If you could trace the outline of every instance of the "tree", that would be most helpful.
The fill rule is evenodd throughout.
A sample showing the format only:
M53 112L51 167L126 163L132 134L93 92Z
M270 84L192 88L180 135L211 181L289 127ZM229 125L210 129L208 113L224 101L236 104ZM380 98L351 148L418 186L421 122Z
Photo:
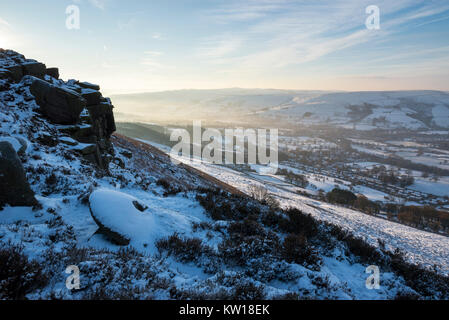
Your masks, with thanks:
M357 195L357 198L354 203L353 206L358 209L369 214L375 214L379 213L380 208L379 207L375 202L369 200L366 196L362 195Z
M336 203L346 205L353 205L356 200L357 200L357 196L353 193L351 191L339 189L340 188L336 188L332 190L333 191L327 193L327 197L328 201L332 203Z
M256 200L273 208L278 208L279 206L279 202L269 193L267 189L262 186L256 185L251 185L249 188L249 192L250 196Z

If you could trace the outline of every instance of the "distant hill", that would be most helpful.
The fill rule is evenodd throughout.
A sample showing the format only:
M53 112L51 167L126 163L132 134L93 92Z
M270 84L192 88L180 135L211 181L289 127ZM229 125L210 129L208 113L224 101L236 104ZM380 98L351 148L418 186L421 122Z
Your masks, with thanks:
M275 119L282 121L299 124L326 124L354 128L361 130L406 128L411 129L449 129L449 93L438 91L395 91L373 92L349 92L303 91L264 89L221 89L219 90L186 90L136 94L120 95L112 97L118 110L119 122L123 119L130 120L134 117L141 121L171 120L214 119L228 120Z

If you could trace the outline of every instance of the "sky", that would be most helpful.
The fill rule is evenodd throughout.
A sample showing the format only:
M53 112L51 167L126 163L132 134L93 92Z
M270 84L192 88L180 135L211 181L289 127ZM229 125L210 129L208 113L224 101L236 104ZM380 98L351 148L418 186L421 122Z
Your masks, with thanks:
M29 57L59 68L63 79L77 79L101 84L103 93L112 94L162 91L179 89L258 88L364 91L379 90L413 90L418 89L449 90L449 1L445 0L186 0L1 0L0 5L0 47L12 49ZM365 11L370 4L379 7L380 29L368 29L365 22L370 15ZM67 7L72 5L79 7L79 29L68 29L65 21L73 16L66 13Z

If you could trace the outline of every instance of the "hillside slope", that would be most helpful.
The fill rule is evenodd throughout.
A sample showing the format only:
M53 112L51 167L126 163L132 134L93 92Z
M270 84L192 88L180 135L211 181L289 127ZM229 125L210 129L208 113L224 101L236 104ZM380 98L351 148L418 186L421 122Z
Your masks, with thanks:
M199 169L246 193L250 193L251 188L256 185L265 187L281 204L285 208L293 207L311 215L319 220L337 225L364 239L374 246L379 246L378 240L383 241L388 248L393 251L397 248L404 251L408 260L432 268L437 268L441 273L449 275L449 240L446 236L424 231L363 213L341 206L331 204L308 198L297 193L298 188L276 176L253 173L238 172L229 168L219 167L212 164L198 162L191 164Z

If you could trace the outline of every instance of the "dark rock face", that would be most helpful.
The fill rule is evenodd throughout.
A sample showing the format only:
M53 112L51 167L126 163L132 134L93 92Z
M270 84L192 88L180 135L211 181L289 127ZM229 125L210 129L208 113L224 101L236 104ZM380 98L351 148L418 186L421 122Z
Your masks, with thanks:
M100 90L100 86L95 84L92 84L88 82L79 82L78 85L83 88L88 89L90 89L98 91Z
M57 68L47 68L46 71L46 75L48 75L56 79L59 79L59 69Z
M12 206L33 206L37 204L37 201L34 196L34 192L32 191L28 182L21 162L17 154L12 145L8 142L0 142L0 207L8 204Z
M4 69L0 69L0 79L7 79L11 78L11 72L8 70Z
M91 125L87 125L83 126L75 126L67 128L61 129L60 131L65 133L71 136L72 138L81 143L85 143L89 144L96 143L97 139L94 133L93 129Z
M32 83L30 89L31 93L35 96L37 104L41 107L41 112L49 118L53 122L57 124L75 124L79 121L79 117L87 102L78 94L76 92L54 86L49 83L39 79L35 79Z
M88 111L81 116L81 121L82 125L72 128L71 136L79 142L93 145L91 147L83 149L81 152L86 159L96 164L101 168L106 168L110 159L109 155L113 155L114 150L110 140L112 133L116 131L113 109L110 99L104 98L99 90L99 86L91 83L74 81L72 84L79 89L81 95L86 102L86 110Z
M113 111L113 106L109 98L104 98L101 93L93 88L99 88L98 85L87 83L81 83L73 80L71 84L80 91L80 95L86 102L86 108L87 112L82 114L80 118L80 122L72 127L62 129L62 131L70 135L72 138L81 143L90 144L90 146L85 148L79 149L78 153L82 154L84 158L96 164L101 168L106 168L109 161L114 152L110 139L111 135L116 131L115 121Z
M10 77L13 81L18 82L22 79L23 75L23 70L21 65L14 65L5 67L4 68L9 71Z
M108 100L108 102L103 102L97 105L88 106L87 108L91 117L94 131L96 136L100 139L109 138L114 131L115 133L116 129L115 122L113 112L113 107Z
M28 146L26 141L22 138L18 137L16 137L17 141L21 144L21 148L17 151L18 155L24 155L26 151Z
M23 71L23 75L29 75L34 76L39 78L43 78L46 73L46 68L45 64L35 61L29 61L31 62L27 62L22 65Z
M86 101L86 105L89 106L93 105L97 105L101 102L102 96L100 92L95 90L89 89L84 89L83 91L82 89L81 95Z
M19 82L23 77L27 75L34 76L40 78L44 78L47 69L45 64L39 62L31 59L27 59L22 55L16 52L9 50L0 49L0 58L2 62L0 66L1 69L7 72L1 71L1 77L3 80L6 76L10 79L15 82Z

